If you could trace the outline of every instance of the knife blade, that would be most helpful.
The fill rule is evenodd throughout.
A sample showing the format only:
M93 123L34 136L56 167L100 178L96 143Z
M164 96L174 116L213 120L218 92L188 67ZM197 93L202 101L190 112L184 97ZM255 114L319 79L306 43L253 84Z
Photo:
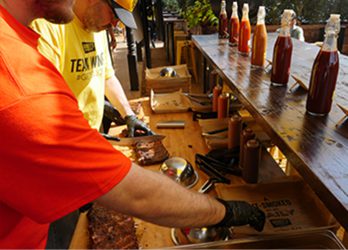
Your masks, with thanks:
M148 142L153 141L162 140L166 137L162 135L151 135L149 136L130 137L125 138L121 137L119 141L111 140L108 141L113 145L126 146L131 146L137 143L138 142Z

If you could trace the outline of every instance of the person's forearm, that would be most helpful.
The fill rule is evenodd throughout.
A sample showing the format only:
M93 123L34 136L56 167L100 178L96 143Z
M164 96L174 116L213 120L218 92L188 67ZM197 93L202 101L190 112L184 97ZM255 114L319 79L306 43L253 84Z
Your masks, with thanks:
M114 76L112 76L112 77L106 80L105 83L105 94L108 99L115 108L119 111L123 118L124 117L128 115L134 115L134 113L131 108L128 101L121 84L118 79Z
M188 190L173 181L166 176L134 166L126 177L111 191L97 201L120 212L134 216L159 225L175 227L198 227L212 225L221 221L225 213L225 208L220 203L210 196L201 194L197 192Z

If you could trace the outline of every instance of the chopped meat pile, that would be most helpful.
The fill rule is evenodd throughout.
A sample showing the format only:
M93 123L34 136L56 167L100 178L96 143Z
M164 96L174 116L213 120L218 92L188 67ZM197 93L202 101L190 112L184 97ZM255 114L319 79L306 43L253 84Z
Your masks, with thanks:
M163 162L165 160L169 157L169 153L168 152L160 140L156 140L158 141L146 142L138 142L135 146L135 150L139 165L151 165L157 163Z
M93 206L89 211L87 215L89 222L89 226L88 226L90 237L90 248L95 249L139 249L137 238L135 232L135 226L133 218L129 216L118 213L112 210L108 209L94 203Z

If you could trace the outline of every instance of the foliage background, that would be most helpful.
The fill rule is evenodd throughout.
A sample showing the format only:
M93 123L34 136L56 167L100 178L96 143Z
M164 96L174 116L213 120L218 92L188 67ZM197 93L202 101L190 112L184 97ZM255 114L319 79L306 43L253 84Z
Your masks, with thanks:
M227 4L227 11L229 16L231 13L232 1L238 1L240 16L243 4L244 3L249 3L250 11L250 17L252 22L255 21L258 7L262 5L266 6L267 15L266 16L266 24L279 24L281 15L284 9L292 9L296 11L299 21L304 24L310 24L325 23L331 14L341 14L341 20L346 23L348 23L348 0L243 0L226 0ZM187 7L193 5L194 0L162 0L165 6L175 6L178 11L187 9ZM210 0L214 13L218 16L220 9L221 0Z

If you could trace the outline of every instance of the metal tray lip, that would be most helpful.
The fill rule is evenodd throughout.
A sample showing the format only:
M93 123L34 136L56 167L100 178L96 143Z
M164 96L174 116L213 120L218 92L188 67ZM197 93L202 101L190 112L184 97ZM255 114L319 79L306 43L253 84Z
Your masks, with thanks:
M243 244L264 241L275 240L280 239L284 239L284 236L289 237L303 237L309 235L317 234L328 237L336 243L338 247L337 249L346 249L342 243L332 231L328 230L313 229L299 232L280 232L276 234L272 235L256 236L251 236L244 238L240 238L227 240L223 240L211 242L194 244L178 245L169 248L180 249L192 249L190 248L201 249L207 248L209 247L224 246L232 244ZM171 230L171 234L174 234L174 230Z

